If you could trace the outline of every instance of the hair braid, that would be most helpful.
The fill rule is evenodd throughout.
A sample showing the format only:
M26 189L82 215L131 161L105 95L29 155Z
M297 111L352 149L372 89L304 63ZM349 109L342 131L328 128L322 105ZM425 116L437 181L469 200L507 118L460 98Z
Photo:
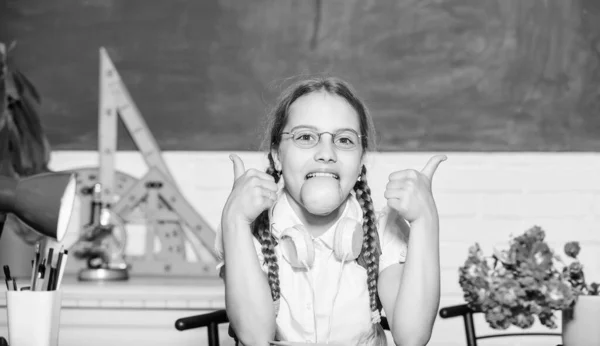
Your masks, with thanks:
M366 168L363 164L360 177L354 187L357 199L363 211L363 241L361 253L357 262L367 270L367 285L369 293L369 299L374 327L372 337L377 340L377 345L385 345L386 338L382 328L379 322L380 310L380 302L378 297L377 286L379 267L379 260L381 252L373 204L371 197L371 192L366 179Z
M367 271L371 310L375 311L378 307L377 300L377 285L380 251L379 240L375 220L375 215L372 200L370 194L370 189L367 184L366 177L366 167L363 165L360 178L356 183L354 187L358 201L361 206L363 213L363 241L361 253L359 256L360 261Z
M269 216L269 211L265 210L255 220L252 225L252 233L261 245L261 250L264 257L265 264L267 265L268 271L267 275L273 301L277 301L280 297L279 270L277 259L274 249L277 244L271 232ZM280 180L280 173L274 169L274 162L270 152L268 156L270 164L266 171L269 174L274 177L276 183Z

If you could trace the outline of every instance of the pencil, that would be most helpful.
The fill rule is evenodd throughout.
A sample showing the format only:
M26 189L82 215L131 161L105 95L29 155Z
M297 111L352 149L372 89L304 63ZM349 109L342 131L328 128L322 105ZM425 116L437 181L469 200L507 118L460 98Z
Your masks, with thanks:
M68 257L68 250L65 250L59 254L57 266L57 279L55 284L55 288L57 291L60 287L64 273L65 270Z
M34 291L39 291L43 289L44 279L45 279L46 265L46 260L45 257L42 261L42 263L38 266L38 270L36 276L36 285L31 289Z
M56 280L56 268L52 266L51 266L47 281L47 286L46 290L49 291L54 290L54 283Z
M7 288L7 290L11 291L12 282L11 284L12 279L10 274L10 270L8 266L9 265L4 265L3 268L5 276L5 281Z
M38 242L36 243L34 261L32 271L32 275L30 285L32 291L34 291L36 286L37 280L38 272L40 261L40 243Z
M4 265L3 268L3 270L5 275L5 279L7 287L7 290L11 290L15 287L15 283L12 277L11 278L10 270L8 265Z

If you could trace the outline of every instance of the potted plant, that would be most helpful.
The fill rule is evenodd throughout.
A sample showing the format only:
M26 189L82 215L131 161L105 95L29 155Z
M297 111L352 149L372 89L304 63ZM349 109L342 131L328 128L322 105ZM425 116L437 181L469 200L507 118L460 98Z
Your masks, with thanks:
M535 316L544 325L552 329L557 328L554 312L559 311L563 312L563 342L565 346L579 345L571 337L576 335L585 339L588 346L591 338L598 337L598 342L593 344L600 344L600 328L588 328L585 324L600 320L600 305L593 306L587 300L600 301L598 283L586 284L583 267L577 258L580 250L579 242L570 242L566 244L564 250L571 263L567 263L554 253L545 240L545 233L539 226L534 226L523 234L510 239L508 248L504 250L495 249L491 256L485 256L478 242L470 247L468 256L463 266L459 268L459 281L467 304L475 311L481 311L489 325L495 329L505 329L512 325L525 329L531 327L535 321ZM585 316L589 313L598 314L595 318Z
M600 330L597 323L600 319L600 288L598 283L586 283L583 266L577 258L581 249L578 242L570 242L564 245L564 253L573 261L563 268L563 274L577 296L577 303L571 307L563 310L562 319L562 327L563 343L565 346L578 345L600 345Z

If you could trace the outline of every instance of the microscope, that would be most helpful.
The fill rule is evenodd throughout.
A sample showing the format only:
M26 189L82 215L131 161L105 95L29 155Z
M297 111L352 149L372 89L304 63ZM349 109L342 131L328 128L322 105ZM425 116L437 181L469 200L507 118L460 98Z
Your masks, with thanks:
M78 279L82 281L107 281L126 280L129 278L128 271L128 266L125 260L126 233L123 221L115 213L111 211L110 206L104 205L101 200L101 184L96 183L88 193L92 194L90 218L89 222L82 226L81 234L78 241L74 246L72 251L75 257L86 261L87 267L79 271Z

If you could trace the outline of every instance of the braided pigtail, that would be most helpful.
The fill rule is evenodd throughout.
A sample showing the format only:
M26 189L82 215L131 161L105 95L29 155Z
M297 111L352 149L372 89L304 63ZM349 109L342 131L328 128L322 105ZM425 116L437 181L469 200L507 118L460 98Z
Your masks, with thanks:
M367 270L367 281L369 296L373 329L369 339L373 339L368 345L374 345L383 346L387 344L386 337L380 322L380 311L381 305L378 297L377 286L379 267L379 259L381 252L378 233L377 232L376 221L373 204L371 197L371 192L366 179L366 168L363 164L360 176L354 187L357 199L363 211L363 240L362 249L357 262Z
M265 210L255 220L252 225L252 233L261 245L261 250L264 257L265 264L267 265L268 271L267 275L273 301L274 301L276 314L278 311L278 307L280 295L279 270L277 259L274 249L277 244L276 241L271 232L269 216L269 211ZM274 162L270 152L268 156L270 164L266 171L269 174L274 177L276 184L280 178L280 172L276 171L274 167Z

